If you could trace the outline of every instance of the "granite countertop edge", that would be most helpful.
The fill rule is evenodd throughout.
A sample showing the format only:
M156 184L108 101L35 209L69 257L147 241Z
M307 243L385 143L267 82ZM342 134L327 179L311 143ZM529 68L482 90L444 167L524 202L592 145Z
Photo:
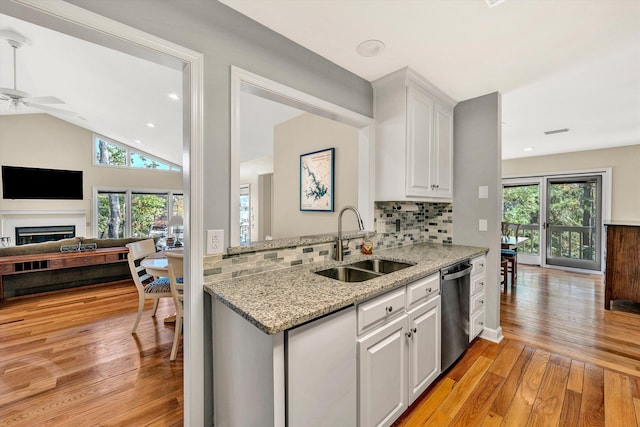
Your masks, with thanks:
M378 251L373 255L352 255L341 262L327 261L308 264L205 284L204 290L265 333L271 335L290 329L409 283L437 272L441 269L466 259L486 254L489 249L482 247L425 243ZM346 283L321 276L313 273L320 270L371 258L376 259L381 258L415 264L411 267L364 282L354 283Z

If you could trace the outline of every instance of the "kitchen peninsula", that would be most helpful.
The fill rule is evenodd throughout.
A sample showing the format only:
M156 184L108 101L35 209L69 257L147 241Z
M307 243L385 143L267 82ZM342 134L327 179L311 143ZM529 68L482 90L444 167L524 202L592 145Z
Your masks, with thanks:
M217 422L220 426L273 425L299 425L304 412L304 425L315 425L321 416L328 425L356 425L356 420L366 412L362 398L358 401L358 369L364 369L356 346L367 344L382 327L394 329L388 337L401 345L401 351L409 360L409 350L405 350L405 336L410 337L415 328L409 324L417 308L427 324L439 328L428 336L439 341L430 344L420 341L422 347L435 355L431 360L438 369L432 373L433 380L440 373L439 354L440 323L439 296L440 269L468 259L484 259L487 248L424 243L377 251L373 256L350 256L342 262L323 261L205 284L205 290L212 296L214 340L214 397ZM358 283L343 282L318 275L316 271L371 258L411 263L410 267ZM399 416L408 404L404 394L404 401L395 410ZM384 320L375 319L375 312L382 309ZM394 378L406 388L411 380ZM311 412L304 402L314 402ZM372 323L366 323L371 312L374 316ZM478 285L484 287L484 278ZM426 337L421 330L418 335Z

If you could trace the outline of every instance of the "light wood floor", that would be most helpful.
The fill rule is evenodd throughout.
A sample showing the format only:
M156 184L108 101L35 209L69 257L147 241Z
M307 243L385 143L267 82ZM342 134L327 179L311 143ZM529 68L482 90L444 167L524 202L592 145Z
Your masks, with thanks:
M637 376L640 363L640 314L604 310L602 276L578 274L519 265L517 286L502 294L501 323L505 339L500 345L477 339L459 362L433 385L395 425L403 426L640 426L640 380Z
M0 308L0 426L32 426L155 425L162 426L183 424L183 361L181 348L176 361L170 363L169 358L174 331L173 324L164 325L163 318L175 310L171 299L161 301L156 318L150 316L152 303L149 301L135 336L130 333L137 310L137 293L132 282L5 302Z

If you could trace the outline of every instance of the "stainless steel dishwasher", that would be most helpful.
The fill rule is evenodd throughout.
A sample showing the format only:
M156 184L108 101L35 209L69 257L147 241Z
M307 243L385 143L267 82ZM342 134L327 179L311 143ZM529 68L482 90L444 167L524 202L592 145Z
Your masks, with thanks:
M470 289L470 275L472 268L469 259L441 270L441 325L442 329L441 342L441 368L444 373L462 354L469 347L469 311Z

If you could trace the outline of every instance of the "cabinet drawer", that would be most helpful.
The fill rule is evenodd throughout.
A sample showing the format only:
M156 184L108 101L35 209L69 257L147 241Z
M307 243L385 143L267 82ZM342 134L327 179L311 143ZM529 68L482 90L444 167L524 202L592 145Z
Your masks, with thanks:
M405 307L405 287L394 291L390 292L358 306L358 332L359 334L371 327L382 323L398 314L404 313Z
M476 275L472 275L470 281L471 279L471 284L470 295L474 295L479 292L485 289L485 275L483 274L478 274Z
M472 270L471 274L475 274L480 273L485 271L486 259L487 258L483 256L472 259L471 262L472 266Z
M14 267L13 264L2 264L4 265L0 265L0 273L3 274L10 273L14 271Z
M408 285L407 286L407 305L410 307L415 304L424 301L439 292L440 284L440 277L438 273L430 276L420 279Z
M471 297L470 309L470 313L475 313L480 310L484 310L485 300L485 293L486 292L482 291Z
M97 255L93 256L89 256L75 257L69 258L64 260L64 266L67 267L83 266L95 264L100 264L104 262L104 255Z
M49 261L49 268L53 269L58 268L63 268L65 264L65 260L61 259L53 259Z
M115 253L113 254L106 254L105 257L105 262L111 263L112 262L116 262L120 260L119 255L120 254Z
M476 336L480 334L484 328L485 311L482 310L471 316L470 332L469 337L469 341L473 340Z

